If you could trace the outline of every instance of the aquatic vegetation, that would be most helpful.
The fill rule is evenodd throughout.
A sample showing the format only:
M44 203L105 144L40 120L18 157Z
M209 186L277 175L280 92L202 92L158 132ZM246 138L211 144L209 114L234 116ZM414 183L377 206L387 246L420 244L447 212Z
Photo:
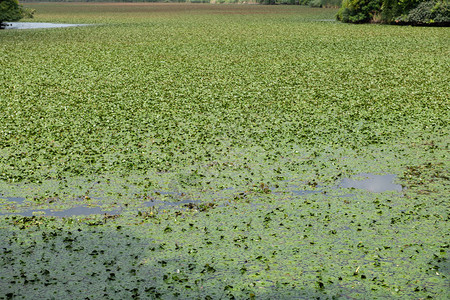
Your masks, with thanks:
M446 298L448 282L448 92L449 37L447 28L353 26L330 21L337 10L299 7L270 7L237 5L113 4L42 4L29 4L38 11L33 21L98 24L94 26L0 32L0 63L0 253L0 289L5 297L32 297L38 289L41 297L69 298L76 294L93 299L112 296L123 298L246 298L333 297ZM371 190L364 177L387 180L387 188Z

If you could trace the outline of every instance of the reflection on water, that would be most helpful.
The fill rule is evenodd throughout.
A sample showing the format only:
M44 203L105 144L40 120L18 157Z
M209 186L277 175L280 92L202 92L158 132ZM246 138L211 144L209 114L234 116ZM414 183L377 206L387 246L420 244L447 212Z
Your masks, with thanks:
M396 175L392 174L380 175L376 175L368 173L363 173L358 175L353 179L347 178L344 179L340 182L339 186L343 188L349 188L364 189L373 192L398 191L398 192L402 191L402 186L399 184L395 184L394 181L396 179Z
M322 192L322 190L292 190L291 192L296 195L305 195L314 194Z
M380 175L376 175L368 173L363 173L353 177L344 179L339 183L338 187L347 188L363 189L372 192L377 192L394 191L401 192L403 187L399 184L395 184L396 175L392 174ZM26 216L41 215L59 217L63 217L84 216L96 214L120 214L121 210L105 211L98 207L80 206L61 211L55 211L51 209L39 209L29 210L18 213L4 213L0 212L0 215L17 215ZM155 199L141 203L146 207L154 207L160 209L179 207L199 207L203 204L206 208L226 206L231 202L213 204L209 202L205 203L199 200L185 199L178 201L165 201ZM326 190L323 186L315 190L304 190L297 186L290 186L287 191L297 196L307 196L313 194L322 193L327 196ZM22 204L26 198L20 197L0 197L14 204ZM185 196L185 194L172 192L159 191L154 193L158 195L171 196L174 198ZM338 195L334 197L354 197L353 194ZM238 194L244 196L238 199L244 198L245 193ZM271 192L278 193L271 189Z
M18 213L0 213L0 215L13 215L28 216L41 215L57 217L65 217L84 216L96 214L108 214L113 215L121 212L116 210L114 211L104 211L98 207L92 207L80 206L61 211L54 211L50 209L43 209L29 210L24 212Z
M22 197L1 197L0 195L0 198L5 199L5 200L15 202L16 204L20 204L24 202L26 198Z
M5 29L38 29L53 28L72 27L87 26L90 24L65 24L45 23L39 23L19 22L9 22L11 23L6 23Z
M321 186L315 186L313 187L317 189L308 190L303 187L296 185L291 185L287 187L287 192L290 193L291 193L297 196L306 196L311 194L315 194L323 192L323 187ZM275 191L274 194L278 194L279 193Z

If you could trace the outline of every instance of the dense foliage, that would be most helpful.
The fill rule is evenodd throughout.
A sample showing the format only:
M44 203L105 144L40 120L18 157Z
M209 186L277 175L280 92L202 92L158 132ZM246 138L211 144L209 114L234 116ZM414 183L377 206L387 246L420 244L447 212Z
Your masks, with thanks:
M333 21L336 10L294 6L245 5L41 3L29 5L37 9L36 21L96 25L54 29L2 30L0 36L0 67L0 299L418 299L448 299L449 177L449 33L447 28L379 26L351 26ZM375 176L391 178L387 183L375 181L385 192L343 183L350 181L361 183Z
M0 0L0 30L2 27L4 22L11 21L15 21L20 20L23 16L23 11L17 0Z
M413 8L417 7L417 5L426 0L382 0L381 8L378 12L381 16L382 21L387 23L391 23L395 20L400 16L407 14Z
M426 24L445 25L450 22L448 0L442 0L424 1L422 0L343 0L342 6L337 15L337 19L343 22L354 23L380 22L389 23L396 23L420 25Z
M337 19L343 22L348 23L366 23L371 21L380 11L382 3L382 0L343 0L342 6L337 15Z
M411 24L426 25L432 25L436 24L446 26L450 26L450 5L447 1L432 0L434 1L429 1L420 3L416 8L411 10L406 17L400 18L400 20Z

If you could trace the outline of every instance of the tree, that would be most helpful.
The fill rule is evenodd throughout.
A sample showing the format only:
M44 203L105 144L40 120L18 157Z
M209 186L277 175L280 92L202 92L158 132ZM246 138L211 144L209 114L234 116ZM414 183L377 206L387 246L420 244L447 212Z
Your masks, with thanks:
M381 10L382 0L343 0L341 9L339 11L336 17L339 20L346 23L366 23L371 21L378 13Z
M383 0L382 11L382 20L387 23L394 22L396 18L400 17L400 16L408 14L409 11L415 8L422 2L425 0Z
M405 22L409 24L419 25L440 26L450 26L450 6L448 1L436 0L430 0L432 1L423 2L418 5L415 9L410 10L407 16L403 16L399 21L401 22Z
M24 11L21 5L19 5L18 0L0 0L0 28L4 28L4 22L12 21L16 21L20 20L23 16Z
M343 0L341 8L336 16L338 20L348 23L356 23L379 22L390 24L396 23L399 24L424 25L447 26L450 22L450 12L448 0Z

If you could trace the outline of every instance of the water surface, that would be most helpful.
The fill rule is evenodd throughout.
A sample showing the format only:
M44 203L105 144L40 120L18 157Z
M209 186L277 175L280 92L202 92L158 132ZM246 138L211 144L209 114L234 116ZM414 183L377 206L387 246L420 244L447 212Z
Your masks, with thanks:
M11 215L28 216L26 217L37 215L47 216L60 217L68 217L83 216L94 215L107 214L112 215L121 213L117 210L111 211L104 211L98 207L94 207L80 206L61 211L57 211L50 209L36 209L28 210L23 212L15 213L0 213L0 215Z
M339 186L343 188L348 188L363 189L372 192L376 192L376 193L388 191L402 191L402 185L394 183L396 175L392 174L380 175L376 175L368 173L362 173L352 178L345 178L340 182Z
M53 28L74 27L85 26L89 26L89 24L67 24L47 23L39 23L19 22L9 22L11 23L6 23L5 29L40 29Z

